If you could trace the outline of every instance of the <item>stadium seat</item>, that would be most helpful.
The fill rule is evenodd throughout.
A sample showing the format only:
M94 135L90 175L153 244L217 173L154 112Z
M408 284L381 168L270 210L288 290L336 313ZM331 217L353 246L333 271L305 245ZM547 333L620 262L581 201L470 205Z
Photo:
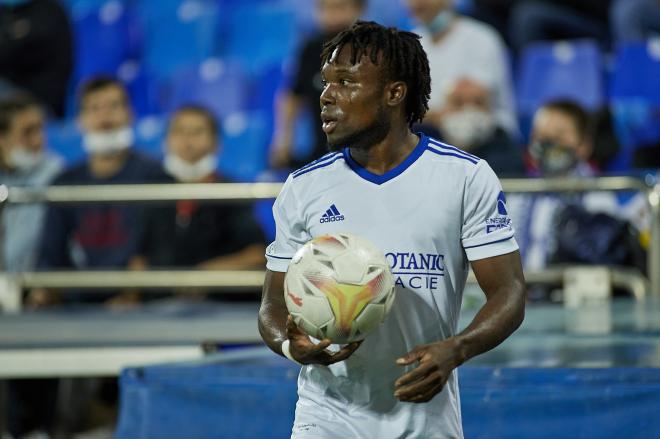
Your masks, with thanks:
M268 128L268 116L262 112L254 111L250 112L238 112L230 115L223 119L222 127L223 131L219 168L222 173L231 179L238 181L254 181L259 174L266 168L266 153L271 134Z
M141 26L144 49L143 62L144 66L150 74L163 78L167 78L182 68L192 65L198 64L215 53L218 31L218 6L213 0L187 0L179 1L167 0L162 2L141 1L137 4L138 14Z
M160 103L160 90L158 87L158 83L142 66L138 60L128 60L121 64L116 73L116 77L122 81L126 86L129 92L135 116L140 117L156 114L161 112Z
M645 42L631 43L619 46L616 51L610 86L610 98L615 127L622 149L611 165L613 171L625 170L630 167L634 151L639 147L660 142L660 38Z
M62 157L66 165L70 165L83 159L85 155L82 145L82 141L81 134L75 121L71 120L67 121L55 121L49 122L46 126L46 136L48 148L55 153Z
M556 99L570 99L590 110L596 110L604 103L603 94L604 90L603 79L603 57L596 42L589 40L577 40L573 41L549 42L535 43L524 49L519 66L517 86L518 112L524 117L530 117L541 106L548 101Z
M192 103L206 106L214 112L217 117L223 119L229 115L245 110L247 106L248 87L245 75L238 65L215 58L210 58L195 66L181 71L174 75L170 81L164 93L165 97L164 109L168 112L174 111L182 105Z
M122 63L127 59L134 55L137 50L137 42L134 37L133 28L134 24L131 12L123 3L117 0L111 0L96 4L90 3L84 6L81 5L72 11L72 19L75 37L76 58L75 81L97 74L115 74Z
M139 119L134 123L135 141L135 147L139 150L159 160L163 159L164 151L164 142L166 134L167 122L164 117L158 116L148 116Z
M284 4L277 2L264 2L251 5L237 6L230 11L227 33L227 38L222 48L223 56L237 60L251 73L261 71L266 66L284 62L293 55L299 36L295 13Z

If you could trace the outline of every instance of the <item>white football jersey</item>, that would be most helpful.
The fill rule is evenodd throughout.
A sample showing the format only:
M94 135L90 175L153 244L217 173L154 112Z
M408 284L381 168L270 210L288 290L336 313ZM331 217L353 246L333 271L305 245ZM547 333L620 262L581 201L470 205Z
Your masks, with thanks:
M267 268L274 271L285 272L292 257L301 246L314 237L334 232L350 232L367 238L382 250L391 266L396 282L396 299L385 322L371 334L348 360L329 366L310 365L302 367L298 382L299 397L292 438L462 438L460 404L456 370L451 376L442 392L426 404L401 403L393 396L395 380L414 367L396 366L395 360L417 346L445 339L456 334L463 291L468 273L468 261L510 253L518 249L500 183L487 163L463 151L422 135L417 146L401 164L383 175L372 174L353 160L348 149L330 154L292 173L288 178L273 208L276 225L276 239L267 249Z

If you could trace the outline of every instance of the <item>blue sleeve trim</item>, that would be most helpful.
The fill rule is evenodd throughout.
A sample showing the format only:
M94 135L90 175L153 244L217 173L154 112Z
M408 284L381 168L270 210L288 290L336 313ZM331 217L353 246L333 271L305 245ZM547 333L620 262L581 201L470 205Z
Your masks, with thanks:
M309 172L314 171L314 170L328 166L337 161L337 160L344 159L343 155L338 155L333 157L333 159L317 165L307 168L296 174L292 174L294 179Z
M268 257L276 259L286 260L290 260L293 258L291 257L283 257L277 256L266 254L266 257Z
M466 249L475 248L488 245L494 244L502 242L507 241L513 238L514 237L513 235L507 238L506 238L491 242L481 244L470 246L465 246L462 248Z
M447 152L440 151L429 147L427 150L441 156L451 156L470 162L474 164L478 164L478 160L474 160L466 156L461 155Z
M332 158L337 156L341 152L332 152L325 155L318 159L311 162L292 172L292 174L294 177L313 166L318 165L324 162L331 160Z

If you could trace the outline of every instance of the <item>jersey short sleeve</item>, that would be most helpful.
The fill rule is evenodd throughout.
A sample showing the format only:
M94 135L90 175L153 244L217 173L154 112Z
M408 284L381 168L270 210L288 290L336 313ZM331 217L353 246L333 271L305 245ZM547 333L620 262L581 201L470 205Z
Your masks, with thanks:
M482 159L477 165L474 172L468 179L463 202L462 244L468 258L472 261L509 253L519 249L514 237L514 229L507 209L506 198L498 179L490 166Z
M300 209L292 187L292 177L289 176L275 202L273 208L273 214L276 226L276 234L275 241L268 246L266 252L267 268L272 271L286 272L290 262L297 250L309 240L309 236L302 218Z

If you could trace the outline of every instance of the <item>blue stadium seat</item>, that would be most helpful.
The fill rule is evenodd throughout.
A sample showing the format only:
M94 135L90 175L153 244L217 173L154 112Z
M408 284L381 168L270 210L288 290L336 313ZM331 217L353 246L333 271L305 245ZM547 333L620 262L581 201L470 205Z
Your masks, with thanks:
M629 168L634 150L640 146L660 142L660 40L650 40L646 42L624 44L617 48L611 77L610 90L610 98L615 125L615 129L619 138L622 150L612 163L610 169L614 171L625 170Z
M227 38L222 48L222 52L224 56L240 61L250 73L257 72L268 66L278 63L283 63L293 55L299 36L296 18L296 14L284 4L277 2L264 2L251 5L239 6L231 9L228 23Z
M248 88L245 75L238 65L215 58L210 58L198 65L181 71L172 77L166 89L164 108L168 113L185 104L194 103L206 106L214 112L217 117L223 119L229 115L246 109L248 97Z
M187 66L198 64L215 53L219 30L218 7L216 2L211 0L186 0L180 1L167 0L163 1L142 1L137 4L138 14L142 29L144 50L143 61L145 67L151 75L156 75L161 78L166 78L183 68Z
M159 160L163 158L164 152L164 143L166 134L167 122L163 116L148 116L139 119L134 123L135 141L136 148L145 153Z
M72 18L75 36L76 59L75 82L93 75L100 74L114 75L125 60L136 54L138 42L135 38L135 25L131 10L118 0L111 0L96 4L90 3L85 6L72 10Z
M518 110L522 117L530 117L541 106L548 101L556 99L570 99L580 104L589 110L596 110L604 103L603 57L596 42L589 40L576 40L574 41L548 42L535 43L524 49L519 65L517 95Z
M66 165L70 165L79 161L85 157L85 153L82 147L82 138L76 122L72 120L66 121L51 121L46 126L46 138L49 149L62 157Z
M271 134L268 125L268 116L262 112L256 111L249 112L238 112L230 115L222 120L223 134L221 148L219 169L226 176L237 181L254 181L257 177L266 167L266 153Z

